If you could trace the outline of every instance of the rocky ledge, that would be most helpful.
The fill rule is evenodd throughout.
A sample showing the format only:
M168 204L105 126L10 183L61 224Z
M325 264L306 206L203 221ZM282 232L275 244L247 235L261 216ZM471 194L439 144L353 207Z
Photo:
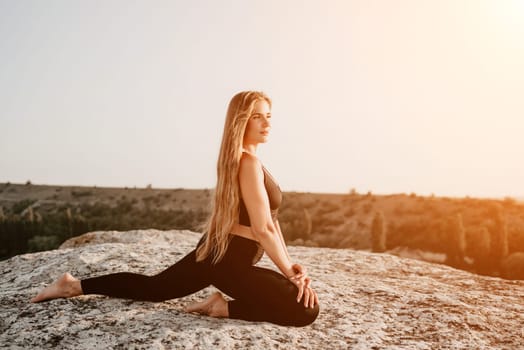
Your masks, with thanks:
M475 275L448 267L389 255L340 249L289 247L291 257L307 266L321 301L321 311L318 319L310 326L298 328L228 319L220 319L184 313L183 306L213 293L213 286L187 297L160 303L142 302L91 295L32 304L28 300L43 287L67 271L80 278L118 271L130 271L153 274L172 264L192 249L201 235L188 231L139 230L126 232L92 232L67 241L57 250L22 255L0 262L0 348L55 348L88 349L101 348L186 349L374 349L434 349L438 348L467 349L522 349L524 342L524 281L512 281ZM259 265L274 268L268 258L264 256Z

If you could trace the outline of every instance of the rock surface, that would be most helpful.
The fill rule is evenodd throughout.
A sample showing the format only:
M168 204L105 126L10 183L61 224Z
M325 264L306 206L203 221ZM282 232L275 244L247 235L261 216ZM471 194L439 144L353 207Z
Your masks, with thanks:
M142 302L91 295L32 304L28 301L43 287L67 271L80 278L119 271L128 271L153 274L171 265L194 248L201 234L185 231L140 230L125 232L96 232L83 235L64 243L61 249L17 256L0 263L0 348L59 348L82 349L104 348L129 349L217 349L374 349L447 349L524 349L524 281L513 281L479 276L444 266L388 255L340 249L289 247L290 255L308 268L321 302L321 312L314 324L303 328L284 327L267 323L255 323L238 320L211 318L183 312L184 305L208 296L215 289L211 287L187 297L160 303ZM265 255L258 265L275 268Z

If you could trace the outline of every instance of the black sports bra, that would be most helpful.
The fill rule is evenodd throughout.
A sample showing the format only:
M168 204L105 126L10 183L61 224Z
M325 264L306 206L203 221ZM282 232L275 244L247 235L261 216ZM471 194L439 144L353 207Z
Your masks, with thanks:
M279 185L278 184L266 168L262 165L263 170L264 174L264 185L269 198L269 202L273 221L276 221L278 216L278 209L281 203L282 199L282 193ZM239 210L239 224L247 226L250 226L250 221L246 206L244 202L242 197L240 197Z

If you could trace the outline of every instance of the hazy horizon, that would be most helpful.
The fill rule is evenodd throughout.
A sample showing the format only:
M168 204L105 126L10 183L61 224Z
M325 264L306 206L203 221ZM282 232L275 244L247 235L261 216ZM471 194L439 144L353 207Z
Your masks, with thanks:
M524 3L516 0L496 1L329 1L196 1L192 3L155 1L129 3L124 1L78 2L57 1L0 2L0 122L4 129L0 141L0 182L71 186L181 188L214 188L216 179L216 163L227 105L231 97L240 90L264 90L273 100L273 124L268 143L259 146L258 155L285 191L325 193L348 193L353 187L358 193L431 195L457 197L499 198L523 196L524 165L520 161L524 148L524 105L521 92L524 76Z
M188 190L202 191L212 189L208 187L199 187L201 188L193 187L159 187L152 185L154 184L147 184L143 186L109 186L89 185L67 184L53 184L35 183L29 180L32 186L69 187L78 187L104 189L120 189L124 190L126 189L147 190L149 185L150 185L153 190ZM453 198L457 199L466 198L472 198L490 200L504 200L508 198L518 201L524 201L524 196L509 196L479 197L466 195L464 196L442 195L435 193L426 194L400 192L396 193L377 193L370 190L371 194L374 196L407 195L408 196L412 194L423 197L429 197L433 196L443 198ZM345 192L335 192L289 191L285 189L281 189L285 192L308 193L320 195L341 195L350 194L352 189ZM27 182L8 182L12 185L25 186ZM365 195L369 192L357 191L357 195ZM6 184L6 182L0 182L0 184Z

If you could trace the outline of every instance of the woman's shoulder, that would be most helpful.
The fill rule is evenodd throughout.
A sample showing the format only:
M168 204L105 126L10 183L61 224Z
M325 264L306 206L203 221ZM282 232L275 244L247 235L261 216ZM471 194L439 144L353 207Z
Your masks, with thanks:
M253 154L245 151L243 151L242 154L240 161L239 169L240 173L254 173L263 172L263 167L261 162L256 155Z
M241 164L247 165L250 166L260 166L262 165L259 159L256 155L246 151L242 151L241 159L240 160Z

